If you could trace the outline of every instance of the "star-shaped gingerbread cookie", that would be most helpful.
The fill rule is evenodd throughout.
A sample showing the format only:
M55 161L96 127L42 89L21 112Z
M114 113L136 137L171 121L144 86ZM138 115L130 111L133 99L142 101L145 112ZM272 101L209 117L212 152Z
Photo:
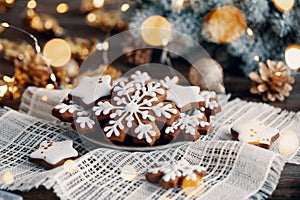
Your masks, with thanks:
M64 164L65 161L70 159L73 160L79 157L79 153L73 148L73 141L71 140L67 140L65 141L57 142L49 141L45 141L41 142L39 147L36 151L32 152L29 156L29 161L43 166L44 167L48 169L51 169L59 166L63 164Z

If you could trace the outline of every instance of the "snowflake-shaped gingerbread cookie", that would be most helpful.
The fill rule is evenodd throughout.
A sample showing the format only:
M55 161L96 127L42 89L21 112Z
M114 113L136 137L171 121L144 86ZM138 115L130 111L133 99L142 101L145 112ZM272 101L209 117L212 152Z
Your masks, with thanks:
M149 182L154 183L159 183L163 188L167 189L176 187L179 183L181 183L183 179L191 180L195 181L197 179L197 175L201 177L201 178L206 175L206 169L203 167L195 165L190 165L187 161L183 160L181 160L176 162L170 163L164 163L159 165L159 166L149 169L146 174L146 178Z
M131 76L129 81L121 81L113 88L111 101L100 101L92 108L96 116L105 115L109 115L110 121L104 126L103 130L106 136L110 141L117 142L124 142L128 135L132 136L134 144L140 144L152 146L161 135L160 131L157 125L158 123L171 124L177 119L179 118L179 111L173 103L169 102L165 102L166 96L166 90L159 82L151 82L145 74L141 73L136 73Z
M169 125L165 130L166 135L164 136L167 138L176 138L179 132L183 137L184 138L180 138L189 141L194 141L198 139L199 139L200 135L206 135L211 131L211 127L209 122L207 122L207 119L204 113L199 110L195 110L190 114L186 113L182 113L180 114L180 118L172 123L170 127Z

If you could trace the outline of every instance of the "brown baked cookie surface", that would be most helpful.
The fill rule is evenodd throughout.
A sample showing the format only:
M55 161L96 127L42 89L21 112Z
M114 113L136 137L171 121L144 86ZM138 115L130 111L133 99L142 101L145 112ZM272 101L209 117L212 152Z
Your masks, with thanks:
M73 89L65 100L53 108L52 114L64 122L70 122L75 130L79 133L89 137L101 134L101 141L95 141L103 143L111 142L116 145L146 147L150 146L165 145L173 141L195 141L199 139L201 135L208 135L212 130L209 121L209 117L219 112L220 108L216 94L212 92L201 93L199 86L183 86L178 84L178 77L166 77L162 80L153 80L147 72L136 71L130 75L120 80L112 85L109 77L105 76L95 77L84 77L77 87Z
M107 138L114 142L114 141L123 142L125 139L124 134L129 133L135 144L147 146L152 146L161 135L159 128L157 127L157 123L163 121L168 122L176 120L179 116L179 110L170 102L165 102L166 96L166 90L160 83L151 81L142 77L138 78L139 73L135 75L136 80L130 81L120 81L113 89L111 101L100 101L92 109L97 117L102 114L103 115L110 113L110 119L103 129Z
M199 139L200 135L206 135L211 131L211 127L209 122L207 122L207 119L204 113L199 110L194 110L191 114L181 113L180 118L174 122L173 121L172 125L167 127L165 131L165 137L170 138L175 138L180 134L183 138L184 140L191 141L195 141Z

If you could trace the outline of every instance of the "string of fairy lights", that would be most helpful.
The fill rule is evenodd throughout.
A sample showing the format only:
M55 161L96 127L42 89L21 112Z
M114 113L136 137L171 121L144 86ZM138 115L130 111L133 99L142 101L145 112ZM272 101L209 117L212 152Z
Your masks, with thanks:
M51 73L50 78L53 83L49 83L45 88L52 89L58 87L55 75L52 70L55 68L65 65L71 58L71 52L69 44L63 38L56 38L47 42L42 52L40 45L39 47L37 40L33 35L9 24L10 23L4 22L0 25L4 28L12 28L27 34L34 40L35 47L37 54L41 53L49 66ZM165 52L168 46L172 41L171 31L172 29L172 25L166 17L158 15L154 16L151 16L144 20L141 26L141 36L144 42L152 46L162 46L164 49L162 57L164 61L171 64L167 54ZM286 63L292 71L296 72L300 67L300 45L298 44L291 44L286 47L284 54ZM37 17L35 10L38 6L38 1L34 0L29 0L26 5L26 14L32 21L30 22L32 26L41 23L42 19ZM51 17L46 17L43 22L43 28L47 30L53 30L56 36L60 36L64 33L64 29ZM278 0L272 0L276 8L282 12L287 12L293 8L294 0L288 0L284 1ZM115 9L120 13L130 12L131 8L134 7L134 3L141 3L142 0L136 2L130 1L118 2ZM96 9L104 7L108 0L82 0L82 3L86 3L86 7L91 7ZM59 14L63 14L69 11L71 2L60 2L55 5L55 11ZM180 12L184 5L188 0L172 0L172 9L176 12ZM91 23L95 21L97 17L95 13L91 12L85 15L86 21ZM109 46L108 42L104 40L103 42L99 43L101 51L105 51L106 55L109 50ZM246 27L245 31L246 35L255 41L255 35L251 27ZM14 5L14 0L5 0L6 9ZM253 58L256 62L260 62L260 55L256 53ZM12 82L13 78L9 79L9 77L5 76L4 80ZM109 62L106 57L104 57L105 63L108 64ZM106 39L110 34L110 30L108 30ZM4 9L2 4L0 9ZM162 31L160 30L169 30L167 31Z
M300 57L300 44L292 44L287 46L284 54L285 56L285 61L291 70L296 70L300 68L300 61L296 58ZM293 9L294 4L294 0L273 0L274 5L279 11L283 13L288 12ZM148 28L150 26L154 27L155 26L159 28L171 29L170 23L160 22L162 20L157 18L155 22L152 18L152 23L148 24ZM184 5L184 3L189 0L172 0L172 7L176 12L180 12ZM69 8L68 3L62 2L56 5L56 9L57 13L61 13L60 14L68 12ZM130 12L130 8L135 5L132 5L132 1L128 2L125 1L119 5L119 11L124 12ZM105 0L90 0L89 2L96 8L102 8L105 4ZM29 0L27 4L27 9L35 9L37 6L37 0ZM254 31L248 26L245 31L248 36L255 40ZM90 13L86 16L86 20L92 22L96 17L94 13ZM260 57L257 53L253 58L253 59L258 62L260 61ZM156 21L157 21L162 24L154 25ZM148 43L146 38L145 42L151 45L154 43ZM14 0L6 0L10 2ZM145 38L142 33L143 40ZM169 20L165 18L166 22ZM140 28L144 28L143 26ZM167 41L170 42L172 41Z

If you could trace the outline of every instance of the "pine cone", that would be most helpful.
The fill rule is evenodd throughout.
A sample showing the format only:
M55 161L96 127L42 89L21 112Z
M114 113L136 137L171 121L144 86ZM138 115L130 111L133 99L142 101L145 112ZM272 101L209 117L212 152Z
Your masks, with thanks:
M267 60L266 64L261 62L259 64L259 73L255 72L248 73L249 78L253 81L254 85L250 90L251 93L256 94L261 94L263 101L274 101L277 99L280 101L282 101L289 96L292 89L292 85L294 82L294 77L290 76L287 70L287 66L281 61L277 62L269 60Z
M25 53L23 58L22 60L16 59L14 59L15 71L15 75L14 75L18 86L27 86L32 85L40 87L44 87L50 82L52 82L50 78L51 73L44 59L43 60L39 54L30 55L32 54Z

